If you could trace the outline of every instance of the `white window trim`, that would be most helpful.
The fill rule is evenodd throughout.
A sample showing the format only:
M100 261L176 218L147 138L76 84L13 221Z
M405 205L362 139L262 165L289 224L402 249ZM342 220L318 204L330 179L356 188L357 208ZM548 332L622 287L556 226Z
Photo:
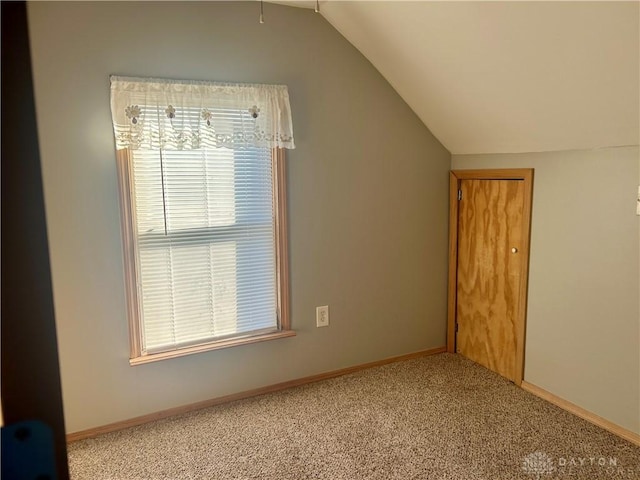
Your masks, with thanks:
M142 354L142 330L137 275L139 268L136 247L134 223L134 200L131 187L132 172L131 151L127 149L118 149L116 153L121 212L126 301L130 344L130 366L138 365L208 351L287 337L296 336L295 331L291 330L289 307L289 287L286 200L286 179L285 154L283 148L273 148L272 153L272 161L273 201L275 217L276 274L278 319L278 331L252 335L250 334L217 340L164 352Z

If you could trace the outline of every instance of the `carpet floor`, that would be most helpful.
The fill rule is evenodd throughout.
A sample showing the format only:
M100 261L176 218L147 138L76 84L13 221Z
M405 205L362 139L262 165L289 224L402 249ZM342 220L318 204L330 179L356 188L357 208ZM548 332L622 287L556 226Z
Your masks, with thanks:
M193 412L69 444L69 459L72 480L238 480L253 479L270 480L459 479L464 480L539 479L640 479L640 448L520 389L501 377L457 355L440 354L369 369L345 376Z

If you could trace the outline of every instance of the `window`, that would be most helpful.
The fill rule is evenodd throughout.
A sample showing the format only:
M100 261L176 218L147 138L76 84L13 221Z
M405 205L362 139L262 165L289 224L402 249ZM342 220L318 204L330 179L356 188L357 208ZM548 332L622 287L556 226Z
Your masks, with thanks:
M112 77L112 106L121 196L127 296L131 343L131 363L135 364L217 348L294 335L289 326L286 236L284 147L293 148L287 92L283 86L236 85L135 79Z

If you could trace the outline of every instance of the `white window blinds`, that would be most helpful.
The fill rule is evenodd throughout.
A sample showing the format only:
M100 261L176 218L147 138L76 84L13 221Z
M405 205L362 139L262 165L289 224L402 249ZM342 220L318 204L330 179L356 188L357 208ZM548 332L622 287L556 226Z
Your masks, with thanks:
M143 353L154 353L226 337L278 329L277 316L271 151L265 148L234 150L223 148L211 150L167 151L136 150L132 152L136 240L138 256L138 281L143 332Z
M284 115L280 109L274 113L268 95L233 95L243 88L190 82L148 81L112 78L112 107L117 147L128 147L126 200L130 214L130 243L134 252L135 300L141 355L164 352L232 337L253 336L278 330L278 278L276 253L274 181L272 145L284 142L293 147L287 94ZM283 86L267 90L282 99ZM223 92L223 99L206 95L207 91ZM289 118L288 131L277 120L284 117ZM259 86L248 86L254 94Z

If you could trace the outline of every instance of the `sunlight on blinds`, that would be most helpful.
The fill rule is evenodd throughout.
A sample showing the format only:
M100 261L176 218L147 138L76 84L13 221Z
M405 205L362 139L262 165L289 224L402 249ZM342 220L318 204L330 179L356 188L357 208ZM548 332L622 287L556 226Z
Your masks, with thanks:
M143 353L155 353L222 338L277 329L277 293L275 269L275 244L271 149L254 147L245 149L151 150L140 149L132 151L133 196L138 262L138 276L143 332Z

